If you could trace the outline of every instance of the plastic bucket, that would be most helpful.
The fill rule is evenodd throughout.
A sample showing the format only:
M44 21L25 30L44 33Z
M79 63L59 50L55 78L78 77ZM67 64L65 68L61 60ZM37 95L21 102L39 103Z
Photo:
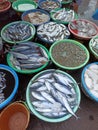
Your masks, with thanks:
M1 112L0 117L0 130L26 130L26 129L28 126L30 118L30 114L29 111L26 106L22 103L18 102L13 102L15 103L12 103L9 105Z
M5 75L6 83L6 89L5 87L4 92L5 100L1 103L0 104L0 109L4 108L4 107L10 103L14 97L18 89L19 81L17 74L12 68L6 65L0 64L0 74L2 71Z
M28 22L24 21L16 21L11 23L10 23L4 26L1 31L1 36L3 40L10 44L14 44L28 41L33 39L36 31L35 28L35 26ZM19 24L19 23L24 25L28 25L30 27L31 31L31 35L25 39L20 41L9 40L7 37L6 38L4 34L6 30L7 29L11 26L16 25L14 24ZM20 30L21 30L21 29L20 28ZM19 33L19 32L18 31L18 33Z

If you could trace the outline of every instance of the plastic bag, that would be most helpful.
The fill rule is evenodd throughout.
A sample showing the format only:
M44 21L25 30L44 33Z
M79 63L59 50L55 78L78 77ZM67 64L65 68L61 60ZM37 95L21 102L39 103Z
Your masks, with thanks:
M85 0L82 0L81 3L78 8L78 16L79 18L83 18L91 21L98 25L98 20L94 19L93 14L94 16L95 11L98 7L98 0L87 0L85 3Z

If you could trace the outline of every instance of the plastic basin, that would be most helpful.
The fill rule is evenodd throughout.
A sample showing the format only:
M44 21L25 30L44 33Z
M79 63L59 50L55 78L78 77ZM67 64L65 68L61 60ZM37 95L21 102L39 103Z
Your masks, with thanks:
M76 70L81 68L86 65L89 60L89 53L86 47L80 43L74 40L68 39L63 39L65 40L61 40L56 42L52 44L49 51L51 59L55 65L63 69L68 70ZM83 55L84 53L85 55L85 59L84 57L82 61L81 62L80 64L79 62L79 56L81 60L82 56ZM82 54L82 50L83 52L83 54ZM74 48L75 50L72 49ZM77 65L75 64L78 63ZM78 49L75 49L76 48ZM76 51L77 50L79 51Z
M77 104L74 108L74 110L73 108L74 114L78 109L80 103L81 97L81 95L80 90L76 82L70 75L63 71L59 70L52 69L49 69L42 71L37 74L33 77L31 79L28 84L26 92L26 101L28 106L33 114L35 115L40 119L47 122L53 122L51 123L61 122L66 120L70 118L71 117L73 116L70 114L65 114L64 116L56 117L58 118L44 116L34 108L34 104L33 106L32 101L33 98L31 98L31 92L33 91L33 87L31 91L30 85L34 82L38 80L36 79L40 77L40 76L44 76L48 74L46 73L51 73L56 71L57 72L61 74L63 74L69 77L75 84L75 89L77 96Z
M90 40L94 35L95 37L98 33L98 26L94 23L88 20L84 19L79 19L71 21L68 25L68 27L70 31L74 36L75 37L79 39L86 40ZM85 35L80 32L80 35L78 31L78 30L71 27L71 23L72 24L78 25L76 24L79 23L80 21L81 23L84 22L87 24L89 24L94 27L94 29L97 31L95 33L91 35L92 34L85 36L87 35ZM91 28L87 31L90 32L92 31L90 30ZM81 28L84 28L84 24L83 27ZM83 31L83 33L84 33L84 32Z
M50 17L51 15L52 20L58 23L67 24L73 20L73 19L70 21L60 20L56 19L53 15L57 12L63 9L65 8L63 8L57 8L55 9L50 12ZM74 12L74 19L78 19L78 15ZM65 9L66 13L67 12L71 10L66 8ZM73 11L74 11L74 10L73 9ZM59 14L60 14L60 13L59 12Z
M10 9L11 5L10 1L5 1L2 6L2 8L0 8L0 13L4 13Z
M21 19L25 21L27 21L31 23L36 26L38 26L42 24L50 21L50 17L49 13L44 10L40 9L32 9L34 10L29 10L24 12L21 16ZM42 14L42 16L38 17L36 20L38 20L39 17L39 19L39 20L42 19L43 19L43 15L45 14L48 18L49 19L46 19L38 23L35 23L29 20L28 15L32 14L33 12L33 14L38 12ZM32 19L35 19L35 16L32 16Z
M39 47L40 47L46 52L48 59L48 61L46 63L39 67L34 69L19 69L13 65L12 61L11 60L11 55L9 52L7 55L7 62L9 66L13 68L16 72L23 74L29 74L36 73L40 71L46 67L48 66L50 57L49 54L48 50L47 49L47 48L42 45L38 43L34 43ZM30 43L33 44L33 42ZM21 44L22 44L22 43L21 42Z
M14 44L28 41L33 39L36 31L35 28L35 26L28 22L24 21L16 21L11 23L10 23L4 26L1 31L1 36L3 40L10 44ZM27 24L29 28L30 27L31 34L26 38L22 40L16 40L16 41L12 39L11 40L6 37L5 33L8 28L14 25L17 24L15 25L19 24L26 25L27 27ZM23 32L23 31L22 27L20 30ZM18 31L18 37L20 33ZM16 35L14 36L13 37L13 38L17 36ZM25 33L26 35L26 30ZM14 33L15 35L15 32ZM16 34L17 34L17 33L16 32Z
M28 10L35 9L38 7L37 3L32 0L33 1L28 0L30 1L26 0L18 0L12 3L12 7L15 11L20 12L24 12Z
M70 32L67 26L66 26L62 24L50 21L50 22L43 24L42 23L39 27L38 25L37 31L37 35L38 39L44 43L46 43L50 45L57 41L59 40L57 39L62 39L60 40L64 39L68 39L70 36ZM52 26L53 26L55 27L53 28ZM49 25L50 23L51 25ZM51 24L55 24L53 25Z
M43 9L49 12L50 11L55 8L60 8L62 5L59 0L52 0L48 1L44 0L39 0L38 3L38 7L41 9ZM45 2L54 2L52 5L50 4L45 3L45 4L47 7L48 8L42 7L42 4ZM50 8L52 6L53 6L54 3L57 3L58 5L59 6L52 8L54 7Z
M91 70L95 71L92 76L95 80L96 78L94 74L98 71L96 71L95 66L96 64L98 67L98 62L92 62L94 63L90 63L83 68L81 75L81 88L84 93L87 97L93 101L98 102L98 96L95 95L98 95L96 90L95 90L96 92L95 94L94 90L95 88L96 89L95 85L91 83L91 82L90 78L92 77L88 77L89 75L87 74L85 73L87 73L87 70ZM92 66L93 69L89 68ZM97 82L98 80L98 75L97 77ZM85 76L87 75L88 75L88 76Z
M30 118L30 114L29 111L23 103L18 102L14 102L9 105L1 112L0 117L0 128L3 130L14 130L12 129L17 130L17 129L20 130L26 130L27 127L29 123Z
M93 47L93 43L96 38L98 41L98 36L96 36L92 38L89 42L89 47L92 55L97 59L98 59L98 55L97 51L95 51ZM98 50L98 48L96 47L94 48L97 50Z
M18 77L15 71L10 67L6 65L0 64L0 74L2 71L5 75L6 83L6 87L4 88L2 93L4 93L5 99L2 103L1 101L0 108L0 109L4 108L6 106L11 102L15 95L18 89L19 81Z

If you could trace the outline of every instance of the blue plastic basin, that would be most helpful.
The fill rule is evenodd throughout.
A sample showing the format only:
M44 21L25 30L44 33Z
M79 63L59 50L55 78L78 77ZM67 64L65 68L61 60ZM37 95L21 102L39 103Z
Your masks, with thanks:
M11 102L15 95L18 89L19 81L17 73L10 67L6 65L0 64L0 72L5 72L6 76L5 75L6 83L6 87L4 90L4 93L6 91L5 89L11 90L10 89L14 88L13 89L10 93L8 91L6 92L10 94L7 95L9 96L4 98L6 99L0 104L0 109L4 108L6 106ZM14 86L10 86L12 85L12 81L14 80ZM8 81L8 85L7 83Z

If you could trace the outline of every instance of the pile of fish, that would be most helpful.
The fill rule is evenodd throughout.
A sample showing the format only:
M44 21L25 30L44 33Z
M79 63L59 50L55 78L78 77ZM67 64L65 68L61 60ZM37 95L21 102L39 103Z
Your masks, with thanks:
M94 63L90 65L86 70L84 74L84 79L87 86L90 92L97 98L98 98L98 64Z
M25 24L21 22L20 22L13 24L6 28L3 33L3 38L4 36L7 40L12 41L17 41L15 42L25 40L30 37L31 37L33 29L33 28L30 27L30 25Z
M53 13L53 18L56 20L58 20L62 22L63 21L64 22L68 22L72 21L75 17L75 15L74 10L67 10L64 8L57 11L53 10L50 12Z
M31 23L35 25L41 24L46 22L50 19L49 15L46 14L42 12L38 11L34 12L28 14L28 18Z
M14 67L20 70L27 70L36 69L40 67L46 63L47 61L48 63L48 55L45 50L41 47L36 44L38 43L28 42L23 42L25 43L17 44L14 46L12 47L14 48L9 51L10 55L10 61L13 65Z
M61 7L60 6L60 2L58 1L59 2L52 0L46 0L40 3L40 7L45 10L51 11L53 9Z
M97 30L94 25L89 22L81 20L76 20L74 23L74 21L70 23L70 28L74 31L75 29L75 31L79 36L86 37L91 37L96 35L97 34Z
M5 73L4 72L0 72L0 104L5 100L4 89L6 88L6 84Z
M58 71L59 70L51 70L53 71L49 70L46 72L45 72L39 76L33 81L31 83L29 87L30 91L30 99L35 110L41 114L42 115L51 118L56 118L65 116L69 114L73 115L77 118L78 118L75 114L73 110L78 105L78 99L76 91L75 92L76 83L74 83L70 77Z
M94 50L97 55L98 55L98 37L96 38L92 38L91 42L91 46L93 50Z
M56 22L48 22L48 23L40 25L37 29L37 33L38 37L42 39L43 40L53 43L53 42L67 38L70 36L70 33L68 29L65 25L61 24L57 24Z

